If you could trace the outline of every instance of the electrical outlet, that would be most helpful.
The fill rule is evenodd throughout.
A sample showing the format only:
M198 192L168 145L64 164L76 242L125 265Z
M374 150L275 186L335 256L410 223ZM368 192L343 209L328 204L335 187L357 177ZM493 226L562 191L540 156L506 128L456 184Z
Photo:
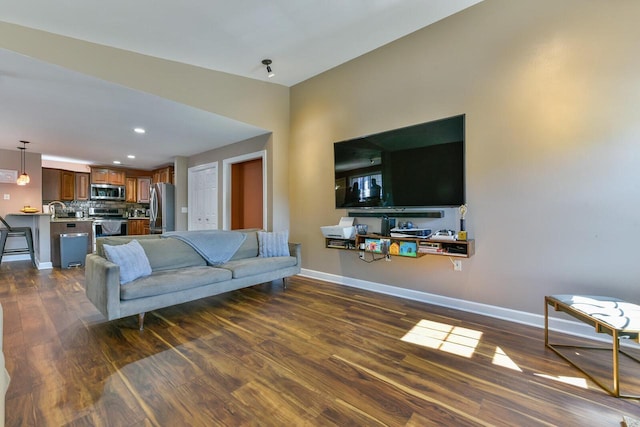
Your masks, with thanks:
M453 260L454 270L455 271L462 271L462 261L460 260Z
M10 200L10 194L4 194L4 200Z

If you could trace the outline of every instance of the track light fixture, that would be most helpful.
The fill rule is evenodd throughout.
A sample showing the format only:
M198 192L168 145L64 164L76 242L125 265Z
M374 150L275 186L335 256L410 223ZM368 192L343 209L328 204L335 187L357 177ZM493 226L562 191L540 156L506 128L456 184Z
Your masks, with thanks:
M26 145L30 142L21 140L20 142L23 144L23 147L17 147L21 152L21 173L16 182L17 185L24 186L30 182L30 178L25 169L26 165L26 158L25 160L26 152Z
M267 74L268 72L268 77L270 78L274 77L275 73L272 70L270 66L272 64L272 60L268 59L264 59L263 61L262 59L262 64L266 66Z

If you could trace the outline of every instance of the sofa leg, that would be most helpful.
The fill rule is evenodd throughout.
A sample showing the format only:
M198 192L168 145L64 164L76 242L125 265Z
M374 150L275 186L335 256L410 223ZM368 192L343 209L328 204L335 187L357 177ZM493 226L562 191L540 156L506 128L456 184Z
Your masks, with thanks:
M283 277L283 290L286 290L287 286L287 278L285 277Z
M143 331L144 325L144 320L145 314L144 312L138 314L138 318L139 330L142 331Z

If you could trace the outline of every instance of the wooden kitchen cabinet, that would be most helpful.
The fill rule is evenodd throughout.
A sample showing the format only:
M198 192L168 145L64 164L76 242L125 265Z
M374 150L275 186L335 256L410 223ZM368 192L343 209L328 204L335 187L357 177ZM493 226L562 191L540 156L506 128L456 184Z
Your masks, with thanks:
M161 168L153 171L153 183L173 183L173 178L174 170L173 166L166 166L168 167Z
M133 203L137 202L137 179L135 178L131 178L127 177L125 181L125 190L126 202L130 202Z
M109 170L109 184L120 185L125 185L125 182L126 176L124 171L113 170Z
M150 197L151 177L139 177L136 182L137 186L137 203L150 203Z
M63 201L84 200L89 200L89 173L76 173L72 171L50 168L42 168L42 201L49 201L59 200Z
M61 169L42 168L42 197L43 201L49 201L60 200L61 192Z
M109 175L109 170L104 168L91 168L91 183L98 184L106 184L108 183Z
M125 185L126 176L124 171L111 169L107 168L91 168L91 182L95 184L106 184L121 185Z
M139 235L150 234L150 220L146 218L141 219L129 219L127 223L127 235Z
M90 196L89 190L90 182L90 173L75 172L75 199L84 201L89 200Z
M61 170L60 178L61 180L61 187L60 200L65 201L71 201L75 199L75 173L71 171Z

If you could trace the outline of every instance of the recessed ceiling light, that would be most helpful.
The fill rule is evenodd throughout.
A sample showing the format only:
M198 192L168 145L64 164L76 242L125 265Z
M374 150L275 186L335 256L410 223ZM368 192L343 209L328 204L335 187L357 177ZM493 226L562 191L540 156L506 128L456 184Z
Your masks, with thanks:
M135 159L136 156L134 155L128 155L126 156L130 159Z
M117 160L114 160L113 163L116 164L121 164L121 162Z
M134 132L135 132L139 134L145 134L146 132L146 130L145 129L140 127L136 127L135 129L134 127Z

